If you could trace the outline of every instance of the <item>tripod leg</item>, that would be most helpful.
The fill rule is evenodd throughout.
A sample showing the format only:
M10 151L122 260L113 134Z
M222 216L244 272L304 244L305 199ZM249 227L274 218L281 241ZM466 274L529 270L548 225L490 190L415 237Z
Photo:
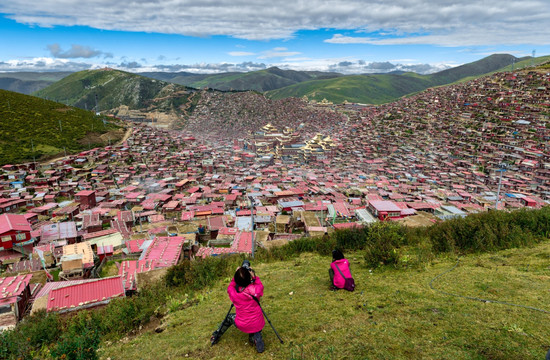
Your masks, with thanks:
M211 337L211 345L213 345L217 343L221 337L227 330L230 326L234 325L235 319L235 314L228 313L225 318L222 322L217 330L213 332L212 336Z

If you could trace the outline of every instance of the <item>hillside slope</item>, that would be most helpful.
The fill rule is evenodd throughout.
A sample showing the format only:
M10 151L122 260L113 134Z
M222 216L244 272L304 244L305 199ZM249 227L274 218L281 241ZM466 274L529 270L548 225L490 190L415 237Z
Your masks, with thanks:
M84 109L94 109L103 111L117 108L122 105L126 106L130 109L151 109L177 112L182 104L186 104L193 93L183 86L152 79L142 76L112 69L103 69L101 70L86 70L72 74L46 88L35 93L36 96L61 102Z
M313 100L320 101L324 99L336 103L341 103L345 101L360 103L379 104L390 102L395 100L403 95L423 90L431 86L432 82L428 79L416 74L407 73L402 75L392 74L366 75L357 75L341 77L333 79L313 80L300 83L280 89L267 92L267 96L272 99L280 99L288 97L300 97L307 96L309 100Z
M0 73L0 89L22 93L27 95L40 90L71 74L70 72L10 72L6 73Z
M18 163L53 155L66 151L68 153L78 151L99 145L107 144L109 140L114 142L123 135L118 126L103 121L103 117L96 116L89 111L68 107L62 104L31 96L8 91L0 90L0 165L11 163Z
M263 308L285 342L281 345L267 322L263 331L266 347L263 357L275 359L453 359L542 359L549 347L550 330L547 325L548 314L527 309L448 296L430 289L430 281L456 265L455 258L438 258L424 269L397 270L388 267L371 271L364 266L363 253L347 253L357 285L356 292L329 292L327 270L330 259L308 253L290 261L251 264L265 285ZM211 347L209 341L210 334L224 317L229 307L226 289L229 279L223 279L212 288L195 295L199 303L181 310L187 300L186 294L174 293L168 305L172 310L161 322L144 328L138 336L128 337L114 343L104 342L99 352L102 359L246 359L256 357L255 349L247 343L247 335L233 328L229 329L217 345ZM550 243L546 242L533 248L515 249L488 254L464 256L457 267L434 281L434 287L447 292L493 300L499 300L550 310L548 294Z
M308 71L283 70L276 67L267 68L269 69L247 72L232 72L217 74L196 74L181 72L183 73L142 73L141 75L153 78L196 88L210 88L218 90L237 90L241 91L250 90L263 92L276 89L314 79L331 78L342 76L341 74L335 73Z
M267 92L267 96L274 99L279 99L287 97L301 97L306 96L311 100L321 101L325 98L330 101L340 103L346 100L353 102L372 104L380 104L393 101L402 96L431 87L443 85L466 79L470 79L499 71L510 70L513 62L519 60L517 67L530 63L530 59L518 59L511 55L505 54L495 54L480 60L436 73L428 75L421 75L409 73L397 74L364 75L348 76L326 80L312 80L295 84L290 86ZM546 61L548 57L533 58L534 65Z

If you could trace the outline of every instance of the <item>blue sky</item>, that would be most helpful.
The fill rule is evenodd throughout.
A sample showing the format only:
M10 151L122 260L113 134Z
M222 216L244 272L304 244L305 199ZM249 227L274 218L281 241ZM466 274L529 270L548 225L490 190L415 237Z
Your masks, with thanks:
M489 0L464 0L457 4L455 0L347 0L298 0L278 2L263 0L198 0L135 0L131 3L111 0L11 0L0 5L0 71L73 71L107 66L132 71L180 71L201 72L244 71L276 66L287 69L331 71L358 73L410 70L422 73L431 72L477 60L494 53L508 53L518 57L530 55L535 49L537 56L550 54L550 0L501 1Z

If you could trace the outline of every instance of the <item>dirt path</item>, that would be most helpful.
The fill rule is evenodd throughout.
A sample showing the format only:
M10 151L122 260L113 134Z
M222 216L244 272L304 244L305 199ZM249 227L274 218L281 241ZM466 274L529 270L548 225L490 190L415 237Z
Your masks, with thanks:
M121 144L125 141L130 137L132 133L133 127L129 126L126 130L125 134L124 135L116 144L110 146L117 146ZM54 162L56 162L65 158L66 156L60 156L62 157L57 157L52 159L48 159L38 162L41 164L46 164ZM72 154L68 154L67 157L68 156Z
M132 133L133 127L129 126L131 127L128 127L122 139L117 142L114 146L117 146L121 144L127 140L130 136Z

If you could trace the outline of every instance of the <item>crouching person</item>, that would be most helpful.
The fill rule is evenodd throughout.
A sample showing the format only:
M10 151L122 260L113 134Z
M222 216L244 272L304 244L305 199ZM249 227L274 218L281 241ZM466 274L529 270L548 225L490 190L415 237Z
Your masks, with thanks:
M259 277L257 277L252 269L250 269L248 261L245 261L241 267L237 269L234 276L227 289L229 297L236 310L235 314L229 313L226 317L218 330L214 331L211 339L212 345L218 342L222 334L233 324L241 331L248 334L250 343L254 344L258 353L264 352L264 344L261 332L265 324L262 309L257 301L263 294L264 287Z
M355 283L351 273L349 261L344 257L343 253L339 250L336 249L332 251L333 260L330 266L329 273L330 278L331 282L331 290L345 289L349 291L354 291L355 287Z

